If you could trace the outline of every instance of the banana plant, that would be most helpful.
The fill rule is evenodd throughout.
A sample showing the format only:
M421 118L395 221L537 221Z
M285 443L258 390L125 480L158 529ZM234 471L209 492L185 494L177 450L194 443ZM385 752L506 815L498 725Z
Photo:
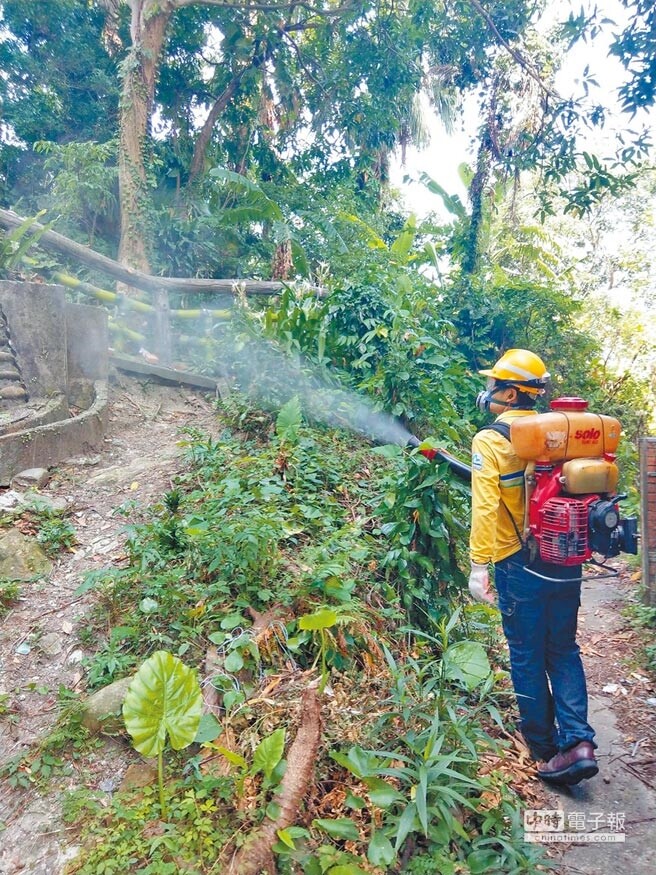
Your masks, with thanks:
M224 206L221 212L224 219L230 223L260 224L268 227L272 238L277 245L288 242L291 248L296 270L304 276L309 276L309 267L305 252L299 243L291 220L287 217L278 203L268 196L259 184L243 175L222 167L215 167L210 172L210 176L229 187L238 202L233 206Z

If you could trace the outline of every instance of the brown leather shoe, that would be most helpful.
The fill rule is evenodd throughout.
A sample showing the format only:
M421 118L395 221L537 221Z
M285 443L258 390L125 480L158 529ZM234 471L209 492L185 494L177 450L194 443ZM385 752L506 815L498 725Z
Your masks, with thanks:
M590 742L584 741L566 751L557 754L546 763L538 766L538 776L548 782L556 784L571 785L577 784L582 780L590 778L597 774L599 770L595 756L593 746Z

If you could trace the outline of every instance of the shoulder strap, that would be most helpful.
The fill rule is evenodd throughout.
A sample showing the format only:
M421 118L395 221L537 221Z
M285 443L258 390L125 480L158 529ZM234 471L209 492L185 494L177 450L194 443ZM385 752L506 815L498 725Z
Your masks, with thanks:
M502 435L506 440L510 442L510 423L497 421L486 425L481 428L480 431L487 430L496 432ZM501 497L500 499L501 503L505 509L515 531L517 537L523 548L524 545L524 541L510 510Z
M479 431L487 430L494 431L502 435L506 440L510 441L510 423L502 422L496 422L483 426Z

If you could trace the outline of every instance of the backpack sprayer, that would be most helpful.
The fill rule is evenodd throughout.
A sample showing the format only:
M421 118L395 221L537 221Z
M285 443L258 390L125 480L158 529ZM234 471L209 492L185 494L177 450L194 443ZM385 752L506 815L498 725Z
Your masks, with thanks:
M615 452L619 443L620 423L613 417L587 412L588 402L578 397L564 397L551 401L550 412L516 419L510 424L496 423L490 427L506 436L519 459L528 462L525 473L526 507L522 542L528 549L529 565L537 559L556 565L575 566L587 563L602 564L593 559L593 554L601 555L604 560L616 556L621 552L636 554L638 540L637 519L621 517L619 502L627 496L616 494L618 475ZM471 482L471 468L444 450L420 449L424 456L447 462L457 476ZM413 436L407 446L420 447L420 441Z

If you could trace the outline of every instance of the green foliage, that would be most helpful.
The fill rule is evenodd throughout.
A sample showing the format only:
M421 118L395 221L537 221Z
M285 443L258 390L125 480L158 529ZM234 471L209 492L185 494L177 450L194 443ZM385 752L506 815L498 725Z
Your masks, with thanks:
M192 467L176 486L176 499L154 506L144 523L130 525L128 543L132 567L90 578L86 587L96 586L100 597L96 621L103 628L109 619L113 629L92 662L90 680L94 684L109 682L133 666L138 653L164 648L180 655L184 652L201 656L204 634L226 649L228 673L239 672L244 665L262 671L257 650L246 631L245 609L265 610L275 603L289 606L302 605L299 614L308 613L307 599L316 604L346 607L380 585L379 561L384 547L372 536L373 472L385 463L370 456L368 448L334 432L311 431L299 425L296 444L270 436L267 444L239 443L225 434L219 444L193 432L187 434L185 448ZM316 655L309 632L299 643L295 657L311 665ZM325 650L326 664L344 666L350 660L332 645ZM172 543L170 523L173 503L178 539ZM343 631L354 646L359 634L353 626Z
M403 868L418 873L437 871L456 872L466 865L473 871L482 871L496 853L493 871L533 873L542 857L540 849L528 848L523 841L522 826L512 793L493 775L479 775L478 750L497 746L484 729L490 719L501 724L495 682L478 641L470 639L454 640L465 631L459 610L441 622L436 637L414 631L416 656L399 662L386 650L390 679L386 710L371 728L372 750L356 745L344 751L332 751L330 757L366 787L366 797L358 796L357 809L367 809L372 824L367 853L370 863L391 867L406 844L415 851ZM491 793L500 795L493 808L486 804L485 799ZM467 670L462 674L453 671L454 665ZM476 667L474 684L468 669ZM442 652L442 659L435 660L435 651Z
M190 428L183 439L188 467L158 503L143 511L126 507L128 567L91 573L77 591L97 596L84 643L101 642L87 669L90 689L124 675L147 657L126 699L125 721L139 751L159 756L160 802L149 787L135 797L70 799L71 817L87 817L85 849L70 872L216 872L236 836L274 812L271 801L285 770L283 708L260 714L262 685L320 665L321 684L381 705L354 721L336 701L332 758L319 757L318 780L344 787L344 806L280 831L275 849L281 874L351 875L400 865L410 872L535 872L541 852L522 843L517 800L496 775L480 775L479 751L496 745L490 734L503 724L503 673L496 671L490 609L453 610L462 601L469 497L447 469L401 447L410 432L464 455L477 422L472 403L481 382L472 373L512 345L535 348L562 379L557 386L619 410L637 433L642 393L638 382L615 383L602 367L598 332L581 324L584 303L562 251L532 219L514 222L509 179L538 166L548 180L533 210L547 214L558 203L573 216L632 183L647 140L630 134L617 164L577 150L573 128L586 120L580 104L539 100L529 116L541 129L517 119L517 105L528 92L524 75L494 53L493 34L467 6L421 3L407 9L365 3L308 19L308 8L250 10L195 4L174 11L156 88L161 137L143 147L152 201L145 216L155 241L154 271L191 276L269 276L276 246L291 243L295 273L314 282L260 303L238 296L230 327L207 316L190 343L200 368L235 380L238 390L219 405L225 431L214 440ZM73 234L97 239L112 251L117 237L114 178L118 70L130 41L126 6L113 19L104 7L67 0L35 5L17 0L3 4L5 31L0 47L2 116L21 142L0 145L2 199L62 210ZM479 163L467 176L474 210L426 177L455 222L446 227L400 215L384 191L390 150L422 137L412 108L428 69L433 102L446 107L456 91L480 83L488 110ZM202 754L187 758L188 782L163 791L162 755L168 733L174 750L198 743L233 766L233 777L213 779L204 774ZM10 762L6 774L15 787L43 787L66 763L59 751L45 749ZM211 681L221 703L220 717L200 723L200 692L191 668L206 658L208 643L216 649L218 664ZM209 176L191 173L199 107L215 106L232 89L200 163L217 167ZM493 10L495 32L510 45L524 29L529 8L519 0ZM27 247L31 222L1 240L0 267L13 270ZM75 534L64 519L44 519L39 538L52 551L72 546ZM77 107L70 97L84 67L95 72ZM547 49L536 53L536 69L548 70L554 59ZM376 450L346 430L392 443ZM263 634L250 619L275 616ZM219 55L206 40L218 31L223 35ZM216 743L225 727L237 743ZM83 47L73 58L71 39Z
M242 175L224 168L217 167L210 171L210 176L244 191L251 200L252 214L248 210L248 206L242 207L244 215L257 221L283 221L283 214L278 205L266 195L261 186ZM227 212L227 218L233 220L241 218L241 214L236 208Z
M73 524L59 513L45 511L37 513L38 526L37 540L49 556L53 557L65 550L69 550L77 544L77 534Z
M82 131L88 136L115 123L118 91L114 64L102 44L102 33L106 20L102 11L71 0L55 0L46 7L37 7L23 0L12 0L3 4L3 21L6 35L2 45L2 67L11 73L3 87L7 91L6 116L18 137L25 142L33 142L38 132L50 139L60 136L64 139ZM50 92L43 87L50 84Z
M93 690L106 685L119 678L126 676L136 665L139 659L135 652L138 632L138 626L116 625L111 628L106 641L98 650L93 657L86 660L87 678L89 689Z
M449 300L454 308L452 318L458 329L460 350L466 355L472 367L478 369L495 361L500 351L516 347L534 349L549 363L550 373L567 374L573 385L578 375L572 374L572 363L589 362L594 346L591 337L578 328L576 320L584 305L565 289L559 289L541 282L505 277L499 267L495 267L493 275L459 280L449 292ZM591 382L586 375L585 386Z
M436 465L415 451L409 456L398 448L381 448L378 453L394 456L398 466L382 483L379 511L383 521L380 531L388 540L388 549L382 563L390 582L398 581L399 595L412 623L423 628L440 618L458 596L465 580L457 565L458 541L465 529L462 519L466 511L468 498L464 487L453 480L445 465Z
M254 753L251 774L263 773L267 779L271 779L274 771L279 765L283 755L285 742L285 732L284 728L280 727L269 736L265 737L259 744Z
M98 745L97 739L92 738L82 724L84 712L78 695L64 687L60 687L57 693L57 715L54 725L48 733L19 754L8 759L0 768L0 777L6 780L8 785L16 789L27 789L36 788L40 793L47 794L66 786L82 758L92 755ZM43 694L45 690L37 687L35 692ZM32 689L29 684L25 689Z
M457 642L449 646L444 652L442 658L444 672L446 679L460 681L470 692L489 677L491 669L487 655L484 648L479 642L466 640Z
M321 669L321 681L318 691L321 694L324 690L328 679L328 675L326 663L326 657L327 641L325 631L336 624L338 619L338 615L334 610L324 609L298 618L298 626L300 630L307 630L319 633L320 643Z
M63 217L58 220L58 231L74 236L81 233L84 241L93 247L99 232L116 225L118 217L116 157L117 145L115 140L106 143L84 142L70 142L62 145L55 142L37 141L33 147L36 153L46 156L43 165L44 175L50 180L48 202L50 212Z
M39 222L45 211L41 211L35 216L26 220L17 228L10 231L0 230L0 279L6 278L11 272L19 268L23 257L38 240L42 233L50 228L51 224L44 226L41 230L37 231L33 228L34 224Z
M20 589L19 585L16 581L0 579L0 617L5 616L10 611L13 604L19 596Z
M173 655L164 651L158 651L143 663L130 684L123 705L123 714L127 729L132 738L135 749L147 757L159 756L163 750L168 735L173 750L178 750L187 746L194 740L200 719L202 699L199 685L193 672Z
M625 29L616 34L610 49L611 53L618 57L629 75L628 81L621 86L619 92L624 110L635 115L637 111L652 106L656 97L656 87L653 74L656 49L656 12L652 3L647 0L622 0L624 6L631 14Z
M298 397L295 396L281 408L276 420L276 432L278 437L282 444L294 444L298 442L299 431L302 421L301 406Z
M651 606L641 601L637 601L627 607L626 612L633 626L637 627L641 634L642 642L642 647L644 651L644 665L650 672L656 672L656 606ZM646 598L647 593L643 590L640 597Z
M104 797L84 791L70 795L65 801L64 814L66 820L76 825L82 824L83 849L76 858L67 864L67 875L95 875L100 872L115 875L138 869L159 875L176 875L183 867L208 873L216 862L217 850L227 843L234 830L234 816L225 805L234 791L231 779L206 776L187 783L174 783L169 788L168 824L161 825L159 804L153 787L145 787L135 795L114 795L107 804Z
M0 97L3 107L3 136L0 145L0 196L4 206L23 203L22 212L34 212L44 206L42 198L47 200L50 177L43 169L43 157L32 150L33 143L44 140L61 144L79 141L107 142L116 134L119 88L116 66L116 54L103 39L113 33L113 29L105 30L107 19L105 11L93 4L80 3L75 0L54 0L46 4L35 4L27 0L10 0L2 5L3 29L4 38L0 44L0 68L7 72L0 83ZM103 228L105 235L115 233L116 228Z
M260 313L253 311L244 314L251 331L251 342L244 342L243 353L261 360L258 375L267 370L267 360L259 339L260 334L289 356L302 356L299 375L304 376L303 363L310 366L304 381L318 393L322 387L350 385L372 400L375 407L400 418L404 423L423 428L439 423L439 433L455 440L462 439L456 430L463 424L458 410L468 378L465 359L459 353L453 324L446 318L443 306L436 300L436 289L425 282L409 264L397 262L393 248L371 250L360 255L357 266L349 264L349 278L336 281L330 281L330 295L323 301L310 293L284 293L279 302ZM263 386L256 391L276 403L276 377L265 373ZM248 393L250 384L242 379L241 388Z
M228 801L249 797L249 822L257 823L268 809L284 772L285 725L254 731L260 719L250 702L259 678L278 671L277 657L305 669L321 659L323 683L332 667L335 681L357 682L363 667L379 657L385 672L376 683L384 707L359 728L370 742L335 753L335 760L319 765L322 774L334 775L336 766L354 776L354 790L345 783L354 810L365 812L372 827L357 828L347 808L330 816L315 816L310 827L281 830L274 850L282 873L299 866L310 873L366 871L362 865L393 866L410 837L418 844L417 856L473 865L490 848L518 871L530 872L537 855L523 851L506 824L516 802L505 790L500 814L481 810L481 796L492 787L491 778L478 779L477 746L491 743L483 724L501 722L492 674L479 642L447 606L458 591L449 532L448 475L422 457L390 446L377 453L338 432L303 426L296 402L274 423L264 415L255 440L235 441L226 431L217 443L192 430L185 435L189 469L143 522L130 530L131 567L91 579L114 623L114 658L129 657L167 639L197 662L204 656L208 638L222 655L222 675L214 681L226 714L204 743L233 766L232 791L205 813L201 805L194 822L215 844L213 862L230 841L221 826L237 816ZM164 873L176 852L175 866L196 846L198 870L209 871L204 845L180 810L189 793L175 789L162 842L153 844L150 830L136 831L137 816L147 821L158 817L149 789L138 801L117 796L103 822L111 825L113 857L92 812L87 845L71 871L119 871L129 853ZM294 619L276 625L274 648L249 634L247 609L265 610L272 601L285 605ZM423 571L426 590L412 592L407 604L428 631L399 629L399 621L410 614L400 609L414 564ZM238 728L244 740L237 751L214 739L224 723ZM161 532L173 515L182 537L173 542ZM396 653L404 632L412 637L411 655ZM190 786L200 794L208 778L198 777ZM147 716L157 723L161 710L156 703ZM414 527L407 545L401 520ZM431 575L446 583L435 593ZM399 529L382 530L390 516ZM386 558L397 548L396 564ZM247 531L256 541L241 540Z
M45 750L31 754L22 754L11 758L0 767L0 774L13 789L28 789L34 786L43 792L48 790L53 780L70 776L73 771L62 756Z
M334 198L325 192L342 187L347 215L378 209L387 180L389 156L396 146L426 141L417 112L418 95L423 89L438 112L450 116L459 92L485 80L492 70L497 47L525 31L532 9L522 0L514 0L494 12L494 28L481 27L477 17L430 2L411 9L381 7L369 1L355 11L345 6L314 16L304 9L258 8L246 17L239 9L199 3L161 12L169 18L168 38L155 72L158 134L143 144L144 167L134 169L153 182L153 202L146 211L158 249L151 256L158 268L180 274L224 275L227 263L234 265L228 275L268 271L272 245L291 239L297 272L305 276L324 251L337 210L324 208ZM139 65L139 46L132 45L128 11L69 0L57 0L37 9L24 0L14 0L3 7L5 33L0 58L9 74L0 87L6 121L17 141L2 148L7 201L47 195L48 171L39 155L27 151L40 140L74 152L83 143L107 144L119 138L119 92L127 71ZM92 208L88 215L75 215L87 234L102 236L107 246L115 245L117 230L113 215L99 228L101 215ZM197 111L218 113L204 150L198 152ZM222 34L220 53L211 40L216 31ZM217 167L213 179L204 174L205 167ZM400 241L395 252L402 256L404 245Z
M185 782L176 781L169 784L168 821L162 824L161 811L152 788L143 788L136 796L124 793L114 796L108 808L98 806L98 797L87 792L70 796L65 803L65 818L73 823L84 822L82 851L66 870L70 873L123 872L137 865L147 866L147 871L173 874L188 866L199 872L211 872L234 837L236 823L244 818L232 805L243 796L246 777L262 781L257 801L259 816L264 814L277 790L285 768L284 754L285 730L281 727L262 739L253 753L250 767L245 758L218 745L212 745L213 749L225 756L238 771L237 777L215 777L193 772Z
M259 776L260 782L257 797L257 808L272 819L277 817L277 803L274 798L280 791L280 783L286 771L287 763L283 757L285 744L285 727L278 727L269 735L262 738L253 752L251 763L240 754L219 744L211 745L212 749L217 751L238 773L235 779L235 792L238 798L244 797L246 780Z

